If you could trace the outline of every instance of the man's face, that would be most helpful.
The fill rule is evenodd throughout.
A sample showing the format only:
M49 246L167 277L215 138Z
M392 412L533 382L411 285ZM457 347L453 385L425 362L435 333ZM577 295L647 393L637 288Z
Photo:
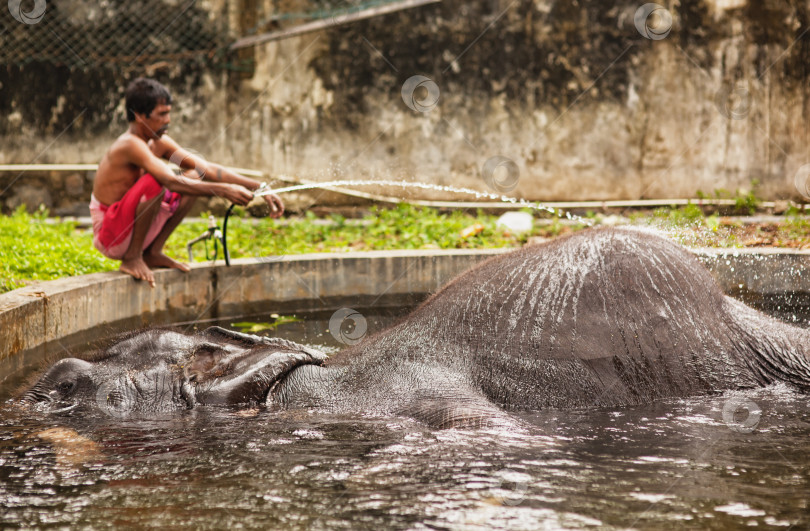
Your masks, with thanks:
M167 132L170 122L170 117L171 105L158 103L149 115L148 117L145 115L136 113L136 117L149 131L152 137L157 139Z

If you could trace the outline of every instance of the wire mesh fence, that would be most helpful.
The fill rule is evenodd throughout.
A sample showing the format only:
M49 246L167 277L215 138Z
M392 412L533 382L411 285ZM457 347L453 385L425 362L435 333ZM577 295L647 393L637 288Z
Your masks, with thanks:
M227 22L227 3L220 3L220 9L192 0L139 0L135 1L103 0L90 2L86 0L8 0L8 12L0 16L0 65L24 65L31 62L42 62L86 69L101 65L133 65L165 60L186 60L212 57L219 51L223 50L232 39Z
M24 65L35 61L88 70L100 66L126 66L147 64L164 61L215 60L227 55L229 45L237 38L290 27L308 21L332 18L338 26L340 17L383 5L401 3L403 0L274 0L268 1L224 0L7 0L8 10L0 13L0 65Z

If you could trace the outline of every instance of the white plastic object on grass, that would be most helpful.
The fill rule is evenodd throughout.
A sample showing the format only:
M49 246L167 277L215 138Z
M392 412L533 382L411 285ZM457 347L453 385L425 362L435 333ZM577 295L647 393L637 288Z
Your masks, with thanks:
M496 226L504 228L513 233L519 233L531 231L533 227L533 216L526 212L507 212L500 216L496 222Z

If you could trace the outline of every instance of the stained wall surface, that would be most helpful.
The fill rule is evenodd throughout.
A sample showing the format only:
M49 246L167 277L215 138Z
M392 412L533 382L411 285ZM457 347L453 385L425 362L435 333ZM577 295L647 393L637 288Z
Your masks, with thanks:
M808 4L765 0L663 0L657 13L641 11L644 1L446 1L229 53L222 51L193 59L145 54L128 63L95 63L90 51L72 66L34 59L0 68L0 163L97 163L112 140L126 128L122 98L125 82L139 75L152 75L171 87L175 96L171 135L212 161L319 180L341 177L382 179L391 178L500 191L485 180L487 161L500 156L512 161L494 175L510 193L536 200L622 199L691 197L700 192L751 190L768 199L801 199L808 191L802 167L810 161L807 113L810 12ZM242 35L286 27L300 22L279 15L327 9L325 2L272 2L268 0L224 0L195 3L194 7L225 26L218 38L223 46ZM45 182L42 176L0 173L0 207L7 211ZM197 12L193 27L190 13L165 28L143 29L142 41L160 41L190 28L203 32ZM81 174L72 185L50 190L52 204L59 206L62 193L88 194L93 174ZM4 41L20 32L19 24L3 11ZM72 1L44 15L71 17ZM78 32L93 13L74 21Z

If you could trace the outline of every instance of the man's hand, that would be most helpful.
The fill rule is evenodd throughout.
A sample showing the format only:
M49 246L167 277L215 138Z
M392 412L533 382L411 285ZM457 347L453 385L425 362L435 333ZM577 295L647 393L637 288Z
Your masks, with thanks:
M270 208L270 212L269 217L274 218L279 218L283 214L284 210L284 205L280 197L273 193L269 193L262 196Z
M253 193L243 186L237 184L227 183L223 183L223 191L218 195L232 202L241 206L245 206L253 199Z

